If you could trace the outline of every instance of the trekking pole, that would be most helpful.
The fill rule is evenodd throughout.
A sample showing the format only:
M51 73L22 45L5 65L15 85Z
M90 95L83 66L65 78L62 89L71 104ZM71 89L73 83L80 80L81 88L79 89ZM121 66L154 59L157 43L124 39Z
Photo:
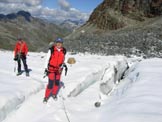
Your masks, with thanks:
M48 75L44 75L43 78L44 78Z
M17 68L16 61L13 62L15 62L14 65L14 72L16 72L16 66Z
M17 61L19 61L20 60L20 54L18 53L17 56L14 58L15 63L14 63L14 72L16 72L17 69ZM16 58L16 59L15 59Z
M43 77L44 79L47 75L45 72Z

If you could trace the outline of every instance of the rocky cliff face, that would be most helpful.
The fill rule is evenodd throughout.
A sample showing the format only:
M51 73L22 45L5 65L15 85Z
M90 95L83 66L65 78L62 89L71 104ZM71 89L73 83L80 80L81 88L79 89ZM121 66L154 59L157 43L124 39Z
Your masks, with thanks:
M89 19L88 22L92 24L95 24L98 28L102 29L106 30L104 29L117 30L115 29L121 28L128 25L129 24L125 22L125 21L126 20L121 18L127 17L127 18L139 21L144 21L149 17L153 17L158 16L162 14L162 0L105 0L94 10Z
M66 37L66 43L67 47L70 47L71 51L86 52L97 53L109 55L122 54L129 56L133 54L138 55L144 55L149 57L151 56L162 57L162 15L162 0L104 0L99 6L95 8L86 24L78 29L70 35Z

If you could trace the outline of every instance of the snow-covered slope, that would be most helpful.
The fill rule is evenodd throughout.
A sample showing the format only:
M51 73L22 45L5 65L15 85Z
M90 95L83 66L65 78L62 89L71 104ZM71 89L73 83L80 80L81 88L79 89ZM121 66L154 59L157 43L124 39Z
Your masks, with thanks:
M145 60L138 64L136 67L131 69L127 76L112 94L109 98L105 105L104 104L101 109L102 117L101 115L102 121L103 122L107 122L108 119L111 122L158 122L162 122L162 88L161 90L162 84L162 59L158 59L154 58L156 59L151 59Z
M0 52L0 121L4 119L8 113L17 108L22 103L32 94L36 93L41 89L43 88L43 84L40 80L36 80L36 78L40 78L38 77L33 78L31 77L27 78L27 77L23 75L20 77L16 77L16 72L14 72L14 69L16 65L13 60L13 53L9 52ZM34 60L29 64L29 68L31 64L36 66L29 70L32 70L33 74L37 74L37 76L40 76L36 72L42 68L37 67L35 62Z
M73 56L76 60L76 64L72 65L68 65L68 74L65 78L63 71L62 80L64 82L65 88L60 90L58 100L54 101L51 97L46 105L42 103L44 95L45 87L47 84L47 78L43 79L44 63L46 54L42 53L29 53L28 60L29 69L31 69L30 73L30 77L27 77L23 74L17 77L14 72L14 64L12 52L8 52L0 51L0 117L0 121L7 122L64 122L68 121L73 122L91 121L96 122L125 122L129 121L134 122L147 122L151 121L162 122L161 109L161 99L162 95L160 90L162 85L160 81L162 79L160 75L162 71L160 66L162 66L161 59L152 59L143 61L140 63L133 66L126 72L127 64L138 60L127 59L122 56L101 56L84 54L71 55L67 54L66 59ZM119 80L125 70L127 75L125 77L118 85L115 80ZM94 107L94 103L99 100L103 104L98 108ZM104 89L100 86L104 83L109 88ZM105 95L103 91L108 91Z

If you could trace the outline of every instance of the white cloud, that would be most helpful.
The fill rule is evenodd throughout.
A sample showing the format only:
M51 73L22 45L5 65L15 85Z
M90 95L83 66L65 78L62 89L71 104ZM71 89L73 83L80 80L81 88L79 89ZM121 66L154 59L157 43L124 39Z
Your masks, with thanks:
M84 19L82 20L87 20L89 16L89 14L85 13L80 13L82 12L72 10L66 11L54 9L44 8L42 8L41 11L40 15L42 16L40 17L44 17L48 18L62 21L68 19L77 20ZM33 13L35 13L34 11ZM36 13L38 13L37 11Z
M6 14L16 12L20 10L24 10L30 12L32 16L41 17L43 17L47 19L59 20L62 21L68 19L78 20L80 19L87 20L89 16L89 13L83 13L76 9L71 7L70 3L69 3L65 0L60 0L58 1L61 9L51 9L47 7L43 7L41 4L42 0L0 0L0 13Z
M71 10L70 9L70 3L69 3L65 0L58 0L58 3L61 9L67 11Z
M10 3L21 4L25 4L29 6L41 5L39 4L41 4L43 0L2 0L0 1L1 3L5 3L12 4Z

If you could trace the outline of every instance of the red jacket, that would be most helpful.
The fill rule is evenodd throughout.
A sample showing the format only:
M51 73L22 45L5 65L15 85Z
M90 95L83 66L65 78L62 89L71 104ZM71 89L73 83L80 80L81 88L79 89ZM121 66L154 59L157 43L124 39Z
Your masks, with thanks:
M17 56L15 55L21 53L27 55L28 51L28 49L27 45L25 41L18 41L15 46L14 52L14 56Z
M53 52L52 50L51 54L48 65L50 71L54 71L59 69L60 67L64 62L65 57L64 48L62 47L61 49L57 49L56 45L55 47L54 45L52 48Z

